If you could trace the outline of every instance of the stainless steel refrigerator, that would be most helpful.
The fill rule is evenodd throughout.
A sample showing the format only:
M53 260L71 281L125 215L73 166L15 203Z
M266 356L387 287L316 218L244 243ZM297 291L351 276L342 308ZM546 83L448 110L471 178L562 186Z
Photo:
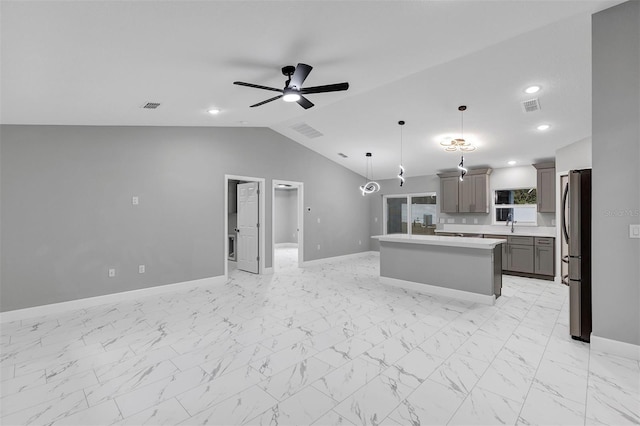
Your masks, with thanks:
M591 276L591 168L581 170L571 170L568 175L568 181L563 189L562 204L562 231L563 237L568 246L568 256L563 256L563 261L568 262L568 280L562 279L570 286L570 333L573 339L589 342L592 328Z

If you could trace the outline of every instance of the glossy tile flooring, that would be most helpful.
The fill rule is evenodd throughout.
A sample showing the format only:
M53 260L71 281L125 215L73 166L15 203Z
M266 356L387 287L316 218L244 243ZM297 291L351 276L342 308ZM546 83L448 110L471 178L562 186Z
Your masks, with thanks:
M567 288L551 282L504 276L503 296L491 307L382 286L378 282L378 256L372 253L356 258L297 269L293 261L273 275L257 276L233 269L227 285L187 290L30 320L2 324L1 421L3 425L95 424L294 425L558 424L640 424L640 365L637 361L590 351L589 346L568 338Z

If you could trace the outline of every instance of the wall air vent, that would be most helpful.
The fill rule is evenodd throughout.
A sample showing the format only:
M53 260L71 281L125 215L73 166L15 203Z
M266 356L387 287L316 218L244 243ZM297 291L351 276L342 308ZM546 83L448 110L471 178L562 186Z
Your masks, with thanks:
M339 156L343 158L348 158L348 156L343 153L338 153Z
M524 112L532 112L540 110L540 104L538 98L535 98L522 102L522 104Z
M300 123L290 126L290 128L294 130L311 139L323 136L323 134L317 130L305 123Z
M157 109L160 105L160 103L152 102L148 102L141 107L144 109Z

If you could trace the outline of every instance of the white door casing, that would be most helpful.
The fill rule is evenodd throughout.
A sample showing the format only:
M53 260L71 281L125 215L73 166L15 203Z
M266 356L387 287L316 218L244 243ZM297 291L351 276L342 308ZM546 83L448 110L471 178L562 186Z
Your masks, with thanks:
M238 265L238 269L254 273L259 273L259 238L258 234L259 224L259 182L250 182L237 185L237 196L238 206L237 227L238 231L236 239L238 255L237 259Z

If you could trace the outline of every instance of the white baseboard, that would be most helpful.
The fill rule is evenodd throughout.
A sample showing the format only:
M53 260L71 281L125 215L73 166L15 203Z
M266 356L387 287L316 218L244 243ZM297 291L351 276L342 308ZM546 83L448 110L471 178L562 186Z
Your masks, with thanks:
M590 340L591 350L597 351L628 358L640 361L640 345L636 345L628 343L596 336L591 333Z
M96 306L109 303L116 303L122 301L159 294L205 286L214 286L223 284L227 282L226 276L222 275L220 276L212 277L171 284L157 286L146 288L86 298L20 309L0 313L0 323L8 322L54 314Z
M366 252L361 252L345 255L331 257L319 259L308 261L304 261L302 267L308 266L320 265L322 264L345 260L358 258L375 253L375 254L379 254L378 252L370 251L364 251Z
M381 276L379 281L383 284L406 289L426 294L433 295L442 296L489 305L494 305L495 301L495 295L485 295L438 286L414 282Z

